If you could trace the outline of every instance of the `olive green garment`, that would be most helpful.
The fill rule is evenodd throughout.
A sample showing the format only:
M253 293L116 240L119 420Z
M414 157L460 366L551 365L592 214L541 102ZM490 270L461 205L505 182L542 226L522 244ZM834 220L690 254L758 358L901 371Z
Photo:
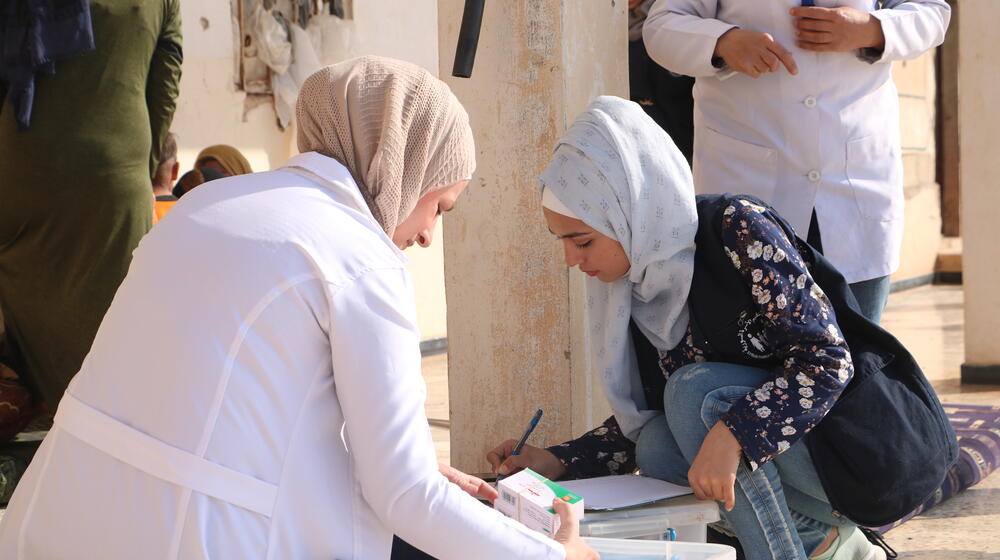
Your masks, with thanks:
M175 110L181 69L179 0L93 0L91 7L96 50L56 64L55 75L38 74L31 126L19 133L10 103L0 110L0 304L8 332L3 357L54 409L73 375L78 371L117 288L127 272L133 250L152 224L151 172Z

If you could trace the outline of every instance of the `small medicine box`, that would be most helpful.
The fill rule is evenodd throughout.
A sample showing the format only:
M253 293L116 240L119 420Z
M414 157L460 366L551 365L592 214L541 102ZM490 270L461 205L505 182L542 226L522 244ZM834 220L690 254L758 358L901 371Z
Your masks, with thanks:
M570 504L578 519L584 519L584 502L582 497L549 480L543 476L529 469L525 469L499 481L497 485L499 496L494 503L498 511L520 522L529 528L550 536L554 535L558 530L560 521L552 506L553 499L558 498Z

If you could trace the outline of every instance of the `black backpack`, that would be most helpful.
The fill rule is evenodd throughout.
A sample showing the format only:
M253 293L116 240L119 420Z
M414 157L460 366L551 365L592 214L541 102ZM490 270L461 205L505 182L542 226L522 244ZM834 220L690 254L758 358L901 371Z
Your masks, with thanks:
M823 487L835 511L860 525L879 526L896 521L917 508L938 489L958 457L958 442L939 400L913 357L895 337L862 315L856 299L841 274L826 258L795 235L790 225L770 209L790 240L794 239L815 280L831 301L839 326L851 351L855 375L824 419L804 437ZM726 361L758 366L766 365L744 353L732 326L740 323L741 315L756 311L749 289L724 252L721 240L722 211L740 198L771 209L767 204L749 195L699 195L698 199L699 225L696 241L695 271L689 300L695 339Z

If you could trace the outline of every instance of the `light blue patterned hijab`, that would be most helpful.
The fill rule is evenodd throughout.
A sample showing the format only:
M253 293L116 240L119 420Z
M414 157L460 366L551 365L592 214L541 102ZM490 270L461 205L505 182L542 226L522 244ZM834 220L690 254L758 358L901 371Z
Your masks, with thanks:
M540 177L544 189L549 189L563 204L590 227L620 242L632 265L626 276L609 284L594 278L586 278L587 310L593 361L598 369L609 400L624 435L634 440L644 424L656 414L646 404L629 331L630 317L658 350L671 350L681 341L689 322L687 303L693 272L696 234L698 222L693 184L688 163L665 132L636 104L620 98L603 96L594 100L569 128L555 148L553 161Z

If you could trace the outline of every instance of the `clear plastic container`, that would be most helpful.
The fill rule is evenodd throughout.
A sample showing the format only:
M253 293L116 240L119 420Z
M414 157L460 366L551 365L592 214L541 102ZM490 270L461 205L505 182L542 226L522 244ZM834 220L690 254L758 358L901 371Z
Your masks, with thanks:
M707 535L707 524L718 521L720 517L717 504L712 501L699 501L693 496L685 496L638 507L608 511L587 511L580 525L581 536L627 539L662 539L672 527L676 532L678 541L705 543Z
M736 560L736 552L733 548L725 545L697 543L597 538L585 537L584 541L598 552L602 560Z

